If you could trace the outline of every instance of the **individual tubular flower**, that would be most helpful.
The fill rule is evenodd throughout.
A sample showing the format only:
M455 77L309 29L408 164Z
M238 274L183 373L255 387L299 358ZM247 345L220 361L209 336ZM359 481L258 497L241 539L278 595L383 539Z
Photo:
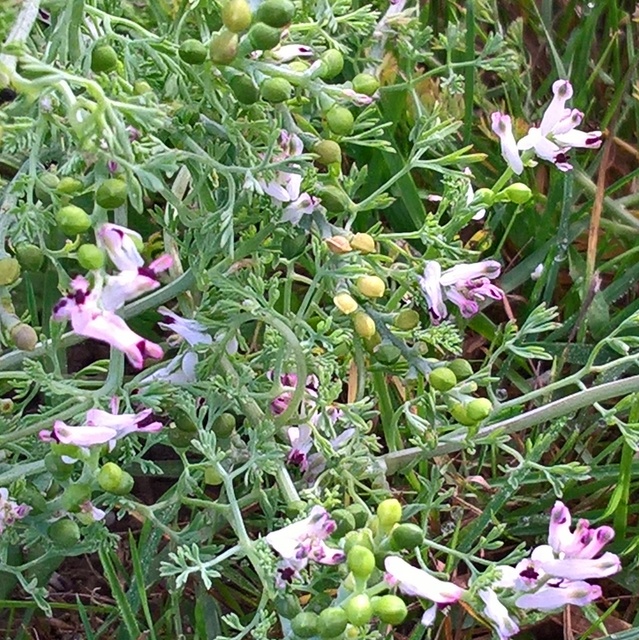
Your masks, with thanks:
M280 384L283 390L271 403L271 412L276 416L282 414L288 407L295 391L298 385L298 378L296 374L292 373L281 374L279 380ZM305 386L306 393L312 400L311 405L313 406L318 394L319 380L314 374L309 374L306 379ZM274 372L272 370L267 373L267 377L273 381Z
M171 331L181 337L192 347L201 344L209 345L212 344L212 337L207 333L206 328L196 320L184 318L163 306L158 308L158 312L163 316L162 321L158 322L159 326L167 331Z
M144 265L144 261L137 248L135 240L142 245L142 237L136 232L121 226L107 223L102 225L96 233L97 244L106 251L110 259L117 268L121 271L135 271Z
M521 631L519 626L509 613L507 608L502 604L494 590L490 589L483 589L477 593L485 605L483 615L494 624L494 628L500 640L507 640Z
M393 585L397 585L402 593L426 599L437 604L451 604L460 600L466 591L451 582L439 580L425 571L415 567L397 556L389 556L385 559L386 581ZM432 607L425 612L421 622L428 627L432 624L437 607Z
M499 137L502 157L504 158L515 174L520 175L523 171L523 165L512 129L512 122L510 116L497 112L491 114L492 128L493 132Z
M444 301L448 300L454 303L460 310L463 318L469 318L479 312L479 303L489 298L499 300L504 297L503 291L498 287L492 284L490 280L499 277L501 266L497 261L489 260L473 264L461 264L442 272L440 264L436 261L426 261L424 268L423 276L418 277L419 283L427 303L433 324L439 324L448 314Z
M329 547L324 541L336 530L336 522L330 518L329 514L322 506L314 506L308 517L271 533L266 536L266 541L282 558L279 567L278 586L283 586L295 577L299 577L299 572L307 566L308 562L312 561L328 565L333 565L344 561L345 555L342 550Z
M31 507L25 504L19 504L10 498L7 488L0 488L0 534L2 534L7 527L12 525L17 520L24 518L30 511Z
M569 604L580 606L585 606L601 597L602 593L600 587L583 581L571 581L564 584L546 585L534 592L524 594L516 599L515 605L522 609L533 609L541 611L553 611L564 607Z

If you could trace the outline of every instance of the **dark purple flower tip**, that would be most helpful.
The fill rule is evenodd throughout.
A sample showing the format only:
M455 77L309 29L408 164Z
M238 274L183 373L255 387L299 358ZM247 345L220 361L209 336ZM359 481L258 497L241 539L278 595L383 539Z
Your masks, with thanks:
M536 580L539 578L539 574L534 568L534 567L529 565L527 568L520 572L520 576L523 578L532 580Z
M138 274L141 276L149 278L153 280L157 280L157 275L154 270L148 267L139 267L138 270Z

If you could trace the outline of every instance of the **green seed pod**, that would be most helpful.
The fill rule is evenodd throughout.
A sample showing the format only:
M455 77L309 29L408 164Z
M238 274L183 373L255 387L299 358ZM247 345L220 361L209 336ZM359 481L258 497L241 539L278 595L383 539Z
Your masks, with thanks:
M288 236L283 239L281 245L281 253L283 257L289 260L292 260L301 254L305 250L309 243L308 237L304 234L300 234L300 235L293 237Z
M319 191L319 196L322 204L330 213L338 213L351 210L351 201L347 194L339 187L335 185L324 185Z
M344 551L347 555L350 550L356 546L362 546L372 551L374 547L372 534L369 529L362 529L357 531L352 531L346 534L344 542Z
M117 66L118 62L118 55L111 45L104 44L95 46L91 55L91 70L96 73L107 73L114 70Z
M318 624L319 618L317 614L309 611L303 611L296 615L291 621L291 628L298 638L311 638L317 634Z
M77 483L69 486L63 492L61 499L61 505L64 510L70 512L76 512L80 510L81 505L90 500L92 492L90 485L83 483Z
M95 198L97 204L106 209L114 209L126 203L127 197L127 184L124 180L117 178L110 178L100 184L96 191Z
M228 0L222 10L222 21L225 27L230 31L235 33L239 33L249 28L252 20L252 14L250 4L245 0Z
M55 215L56 223L63 233L69 237L73 237L86 231L91 227L91 220L88 214L84 210L77 206L73 205L66 205L58 210Z
M97 477L99 485L104 491L117 495L126 495L130 493L134 485L134 480L131 475L116 464L112 462L107 462L100 470Z
M212 36L209 51L211 60L214 64L221 65L229 65L235 58L237 54L239 38L237 34L227 30L224 30Z
M369 234L365 233L355 233L350 242L353 249L365 254L375 253L377 250L375 239Z
M21 270L19 261L14 258L9 257L0 258L0 285L5 286L13 283L19 278Z
M256 19L272 27L280 28L286 26L292 21L295 11L295 5L289 0L264 0L258 7L256 13Z
M431 386L436 390L442 392L446 392L455 387L457 383L457 378L451 369L447 367L438 367L429 374L428 381Z
M60 181L57 175L49 171L41 173L35 183L35 194L38 199L45 204L50 204L51 202L50 192L55 191L56 188Z
M220 438L228 438L232 434L236 427L236 419L233 414L227 412L223 413L214 420L212 427L213 432Z
M177 428L178 427L169 428L168 433L169 442L177 449L184 449L189 447L191 442L193 439L193 434L190 433Z
M363 338L371 338L375 335L376 331L374 320L369 315L364 312L358 312L352 315L354 329L359 336Z
M374 354L377 361L382 364L388 365L392 365L398 362L401 356L401 352L399 348L392 344L382 344L374 349Z
M293 87L288 81L283 78L267 78L262 83L260 87L261 96L266 101L275 104L284 102L290 99L293 91Z
M25 351L33 351L38 343L38 337L36 331L30 326L25 323L19 323L13 327L10 332L10 337L14 345L19 349Z
M337 509L332 511L331 516L337 526L335 530L331 535L336 539L339 539L343 537L349 532L355 529L355 518L347 509Z
M450 409L450 414L456 421L465 426L472 426L476 424L475 422L468 417L465 406L461 403L455 403Z
M499 194L498 197L502 195L512 202L514 203L521 204L525 203L532 198L532 191L526 184L517 182L510 185Z
M78 524L74 521L68 518L64 518L53 523L48 527L47 534L50 539L58 546L64 548L73 548L80 540L81 535Z
M205 484L212 486L220 486L223 482L223 478L216 468L211 466L205 468L204 478Z
M365 594L359 594L353 596L345 602L344 609L347 616L348 622L356 626L362 626L369 623L373 615L373 611L371 602L369 596Z
M84 269L91 270L101 269L105 263L105 256L104 251L94 244L88 243L80 246L77 253L77 258L79 263Z
M318 156L317 161L322 165L327 166L332 164L341 163L342 154L340 145L336 142L331 140L323 140L314 146L313 151Z
M467 359L457 358L447 363L447 367L453 372L458 380L463 380L473 375L473 369Z
M404 309L396 316L394 323L396 327L402 330L411 330L419 326L420 321L420 317L418 312L412 309Z
M402 623L406 617L408 613L406 605L402 599L395 595L388 594L374 599L372 603L374 614L383 622L394 626Z
M494 203L495 199L495 194L493 190L488 188L481 188L476 191L470 205L479 205L490 206Z
M301 612L301 609L299 599L292 594L278 594L274 601L274 608L279 615L289 620L293 619L297 615Z
M346 136L353 132L354 124L354 117L348 108L337 105L330 108L326 115L326 119L327 125L331 132L337 135Z
M377 514L380 528L385 532L389 532L396 523L400 522L402 515L402 507L400 502L394 498L383 500L377 508Z
M359 278L356 283L356 286L359 292L364 296L370 298L379 298L384 296L386 286L383 280L377 276L371 275L373 276L363 276Z
M203 43L195 39L186 39L180 46L179 51L179 55L182 60L188 64L197 65L201 64L207 59L207 48Z
M354 503L346 507L348 511L353 514L355 521L355 528L360 529L366 526L368 519L370 515L369 511L362 505L358 503Z
M270 26L262 22L258 22L249 29L248 38L255 50L267 51L272 49L280 43L281 33L280 29Z
M321 54L320 58L322 65L320 77L323 79L331 79L337 76L343 70L344 64L344 59L342 53L336 49L329 49Z
M379 87L379 83L376 77L367 73L360 73L353 78L352 82L353 90L358 93L371 96L376 92Z
M392 549L398 551L404 549L411 550L422 545L424 541L424 533L420 527L412 523L401 523L392 529L390 539Z
M259 89L248 75L243 74L235 76L229 81L229 87L238 101L242 104L248 105L253 104L259 100Z
M27 271L39 271L42 267L44 263L44 255L40 247L29 243L21 243L15 247L15 255L21 267Z
M470 401L465 408L468 419L476 423L484 420L489 416L493 409L492 403L487 398L478 398Z
M358 545L354 545L347 554L347 564L349 569L357 578L366 579L371 575L375 567L375 558L373 552L364 546Z
M318 633L321 638L328 639L336 638L342 634L346 628L348 621L346 613L342 607L329 607L320 612L318 623Z
M66 177L61 178L56 188L56 192L60 194L68 195L72 195L82 190L83 186L83 182L75 178L68 176L64 176Z
M56 481L64 481L70 478L74 469L74 465L63 462L60 456L48 451L44 458L45 467Z

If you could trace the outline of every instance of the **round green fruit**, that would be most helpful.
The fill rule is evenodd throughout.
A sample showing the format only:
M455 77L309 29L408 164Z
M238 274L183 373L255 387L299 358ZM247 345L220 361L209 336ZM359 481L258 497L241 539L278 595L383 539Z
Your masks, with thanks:
M458 380L463 380L473 375L473 370L471 364L465 359L459 358L451 361L452 362L447 363L447 367L454 373Z
M94 244L88 243L80 246L77 253L77 258L79 263L84 269L91 270L101 269L105 263L105 255L102 249Z
M301 612L301 610L298 598L291 594L279 594L274 601L274 606L277 613L288 620L292 619Z
M456 421L465 426L472 426L476 424L475 421L471 420L468 415L465 406L461 403L457 403L450 408L450 414Z
M0 286L3 286L11 284L17 280L20 276L21 268L19 261L17 259L10 257L0 258Z
M258 22L251 27L248 33L248 38L253 47L257 50L267 51L272 49L280 43L281 33L280 29L270 26L262 22Z
M430 385L436 390L442 392L447 392L456 386L457 382L457 378L451 369L447 367L438 367L429 374L428 380Z
M252 18L251 8L247 0L228 0L222 10L222 22L227 29L235 33L239 33L249 28L251 24Z
M341 163L342 157L342 153L340 145L336 142L331 140L322 140L313 148L313 152L318 155L317 162L325 166L332 164Z
M53 523L48 527L47 534L50 539L57 545L64 548L70 548L76 545L80 539L80 530L78 524L74 521L67 518L64 518Z
M390 538L392 548L398 551L403 549L410 550L420 546L424 541L424 533L420 527L412 523L404 523L398 525L392 529Z
M127 197L127 184L124 180L117 178L110 178L101 183L96 191L95 198L97 204L106 209L114 209L126 203Z
M220 438L228 438L232 434L236 427L236 419L233 414L227 412L223 413L214 420L212 427L213 432Z
M342 53L336 49L328 49L319 57L322 63L321 76L324 79L331 79L337 76L343 70L344 64L344 59Z
M350 111L345 107L337 105L331 108L326 114L326 119L327 125L331 132L337 135L346 136L353 132L354 124L354 118Z
M493 409L492 403L487 398L478 398L470 401L465 408L468 419L474 422L481 422L489 416Z
M126 495L130 493L134 485L134 478L115 463L107 462L100 470L97 477L99 485L105 491L117 495Z
M402 505L396 498L391 498L383 501L377 506L377 515L381 529L388 532L396 523L400 522L402 515Z
M257 8L256 16L257 20L266 24L272 27L280 28L286 26L292 21L295 11L295 5L289 0L264 0Z
M203 43L195 39L186 39L180 46L179 51L179 55L182 60L188 64L197 65L201 64L207 59L207 48Z
M346 613L342 607L329 607L320 612L318 623L318 633L321 638L330 639L340 636L346 628L348 621Z
M79 180L70 176L66 176L61 178L56 188L56 192L60 194L68 195L72 195L80 191L83 187L83 183Z
M259 100L259 89L248 75L236 75L229 82L229 87L234 95L240 103L248 105L253 104Z
M211 40L209 50L211 60L214 64L221 65L227 65L234 61L237 54L239 38L237 34L227 30L223 31L214 35Z
M296 615L291 622L291 630L300 638L310 638L317 635L318 625L319 618L317 614L309 611L304 611Z
M293 91L293 87L288 81L283 78L267 78L262 83L260 88L261 96L266 101L275 104L289 100Z
M406 617L408 613L406 605L402 599L394 595L384 595L373 600L373 613L383 622L394 626L402 623Z
M15 255L22 268L28 271L37 271L41 269L44 263L44 255L40 247L29 243L22 243L15 247Z
M373 552L364 546L358 545L354 545L347 554L347 564L350 571L358 578L365 579L370 576L375 567L375 558Z
M362 546L372 551L374 547L371 531L367 529L362 529L357 531L353 531L346 534L344 544L344 551L347 555L355 546Z
M348 621L355 626L362 626L369 623L373 615L373 611L371 601L368 595L364 594L360 594L351 597L344 605L344 609L346 613Z
M118 56L115 50L109 45L104 44L94 47L91 56L91 70L96 73L107 73L115 69L118 63Z
M324 185L319 192L319 196L322 204L329 212L334 213L342 212L350 209L351 203L350 199L346 193L339 187L335 185Z
M66 205L58 210L55 216L56 223L63 233L70 237L83 233L89 229L91 225L91 220L88 214L84 210L77 206L73 205Z
M360 73L353 78L352 82L353 90L358 93L371 96L376 92L379 87L379 83L376 77L367 73Z
M394 322L395 326L402 330L410 330L415 328L419 325L420 319L419 313L412 309L404 309L397 315Z

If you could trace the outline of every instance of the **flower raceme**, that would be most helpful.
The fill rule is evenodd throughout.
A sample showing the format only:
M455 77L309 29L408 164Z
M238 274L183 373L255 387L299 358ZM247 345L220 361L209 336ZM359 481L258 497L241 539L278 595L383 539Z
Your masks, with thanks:
M581 124L584 114L578 110L567 108L566 103L573 95L573 88L568 80L557 80L552 84L553 98L546 110L538 127L530 127L527 134L517 142L514 136L510 116L497 112L491 115L492 131L499 137L502 155L512 170L518 175L522 173L524 165L519 152L532 150L539 158L552 162L562 171L572 170L568 155L572 148L598 149L602 142L602 131L585 132L576 128Z
M425 263L423 275L417 278L427 303L432 322L438 324L447 317L448 311L445 304L446 299L452 302L460 309L463 318L469 318L479 312L479 303L487 299L501 300L504 296L504 292L490 281L500 275L501 265L492 259L474 264L459 264L443 272L440 265L437 261L431 260Z

